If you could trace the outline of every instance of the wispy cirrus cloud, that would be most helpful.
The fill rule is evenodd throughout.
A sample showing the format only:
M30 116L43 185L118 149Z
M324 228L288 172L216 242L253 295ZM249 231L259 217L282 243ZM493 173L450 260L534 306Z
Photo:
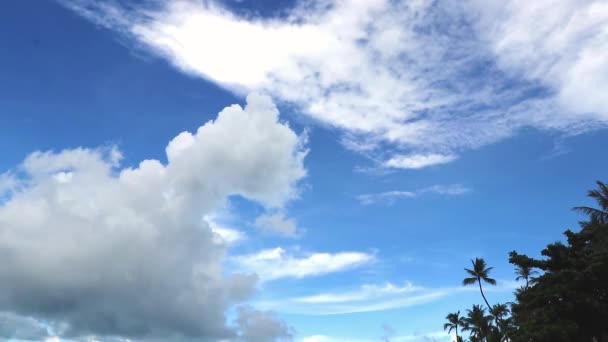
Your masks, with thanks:
M317 293L299 297L281 298L256 302L256 306L284 313L308 315L338 315L354 313L382 311L400 308L405 308L434 302L453 295L465 292L474 292L479 290L473 287L427 287L417 286L411 283L396 284L388 282L383 284L366 284L350 290ZM486 289L490 292L511 292L522 284L512 281L498 281L498 286Z
M427 289L416 287L409 283L401 285L395 285L391 283L376 285L377 284L364 285L357 289L344 292L330 292L301 297L289 298L283 298L275 302L274 301L256 302L257 306L279 312L309 315L329 315L379 311L413 306L434 301L446 296L450 293L448 289Z
M388 337L383 337L381 341L400 342L450 342L455 341L456 338L444 331L407 335L396 335ZM325 335L313 335L301 339L300 342L375 342L379 339L359 339L336 337Z
M374 261L374 255L369 253L357 252L321 253L300 253L296 254L289 252L282 248L278 247L277 248L264 250L251 254L235 256L230 259L234 262L240 272L255 273L263 281L275 280L282 278L302 278L316 276L353 269L370 263Z
M417 169L452 162L461 152L513 136L523 126L572 134L607 125L608 117L605 93L608 88L608 64L605 53L608 40L606 33L608 12L603 1L565 1L557 10L551 0L536 1L533 7L521 0L511 0L500 6L485 1L471 0L459 2L369 0L321 0L295 7L287 16L280 18L243 17L230 12L217 3L188 0L154 2L155 7L122 6L116 1L60 0L64 4L86 17L129 38L139 46L165 58L183 72L210 80L237 93L260 90L298 106L302 112L325 124L342 129L348 137L345 146L375 152L380 167Z
M409 199L418 197L422 195L431 193L448 196L462 195L471 191L471 189L461 184L452 184L448 185L435 185L411 191L394 190L377 193L365 194L358 195L356 198L362 204L367 205L379 203L391 204L400 199Z

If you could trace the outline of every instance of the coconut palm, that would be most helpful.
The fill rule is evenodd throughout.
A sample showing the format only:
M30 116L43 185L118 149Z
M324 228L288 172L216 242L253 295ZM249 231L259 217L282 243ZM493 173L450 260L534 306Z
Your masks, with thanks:
M475 260L471 260L473 267L472 269L465 268L465 271L472 277L465 278L463 281L463 285L470 285L478 283L481 294L488 308L492 308L491 307L486 298L482 288L482 281L492 285L496 285L496 280L488 276L493 267L487 267L484 259L480 258L476 258Z
M509 309L507 305L508 304L495 304L490 310L490 314L497 320L501 320L509 314Z
M506 328L504 323L505 319L510 312L507 304L494 304L489 311L490 315L493 317L496 324L496 335L495 340L501 341L507 334Z
M471 336L471 340L482 341L486 339L489 334L491 328L490 324L492 317L485 314L485 309L480 305L473 305L472 309L467 310L467 317L463 320L465 320L465 326L463 330L470 331Z
M458 327L464 327L465 325L465 318L460 316L460 311L455 312L457 313L449 313L445 318L449 321L448 322L444 324L444 330L448 330L448 334L450 334L452 330L455 330L456 339L457 341L459 340L458 331Z
M588 192L588 196L594 199L599 205L599 209L591 207L583 206L575 207L574 210L582 212L589 215L593 221L596 221L602 224L608 223L608 185L605 184L597 180L598 190L591 190Z
M531 266L525 265L518 265L517 264L515 273L517 274L516 280L525 280L525 285L524 289L530 288L529 287L530 283L534 283L535 281L533 277L534 276L538 274L538 271L534 270Z

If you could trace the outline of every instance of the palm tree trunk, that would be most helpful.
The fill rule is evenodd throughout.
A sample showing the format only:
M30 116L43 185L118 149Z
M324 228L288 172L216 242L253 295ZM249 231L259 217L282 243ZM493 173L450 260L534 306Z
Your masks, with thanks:
M478 282L481 294L487 306L488 310L491 310L491 307L488 302L486 298L482 289L481 281L482 280L478 278Z
M456 342L458 342L458 324L456 324L456 328L455 332L456 336Z

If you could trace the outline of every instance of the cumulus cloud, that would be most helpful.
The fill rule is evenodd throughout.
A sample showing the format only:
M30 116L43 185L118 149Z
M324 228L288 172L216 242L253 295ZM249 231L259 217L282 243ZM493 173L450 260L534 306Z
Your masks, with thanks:
M32 341L39 341L43 340L50 335L49 327L42 323L30 317L24 317L8 312L0 313L0 338L11 340Z
M144 48L164 57L183 72L208 79L237 93L253 89L262 89L281 99L295 104L306 114L325 124L342 129L347 134L346 147L387 155L377 164L392 168L420 168L454 161L461 151L485 145L513 135L522 127L558 130L570 134L605 125L608 120L605 91L608 87L606 54L608 39L607 6L602 0L564 1L557 9L551 0L537 1L532 7L527 1L511 0L501 4L477 0L459 2L367 0L319 0L298 6L282 18L239 17L215 3L189 0L155 2L155 7L122 7L111 1L61 0L70 8L99 24L119 32Z
M283 278L301 278L321 275L348 270L371 262L375 259L372 254L356 252L322 253L314 253L299 255L295 255L284 250L283 248L277 247L278 248L262 250L256 253L243 255L232 257L233 261L241 271L249 273L255 273L264 281L273 280Z
M370 194L361 194L356 197L359 202L364 205L368 205L378 203L392 204L399 199L415 198L425 194L436 194L448 196L464 195L472 190L461 184L451 184L449 185L436 185L411 191L394 190Z
M217 223L212 215L208 215L203 218L209 226L211 230L215 235L215 242L219 244L223 244L227 246L231 246L236 244L242 241L247 239L247 235L243 232L236 229L223 226Z
M203 217L220 206L231 196L241 196L269 208L281 207L285 202L297 196L296 183L307 174L302 163L306 152L299 137L286 124L279 121L277 109L269 98L255 94L248 96L246 108L235 105L225 108L214 120L203 125L194 133L182 132L167 145L167 164L154 160L145 160L135 167L121 167L119 150L77 148L58 152L34 152L16 170L19 182L0 205L0 294L0 310L49 322L57 326L57 335L74 338L93 335L167 340L171 338L209 340L238 338L238 329L226 326L224 314L227 308L248 298L255 289L256 276L240 274L226 275L223 268L225 245L220 243Z
M290 218L286 218L283 213L274 213L272 214L264 214L256 218L254 225L262 232L267 234L276 235L293 238L298 237L301 232L299 231L295 220Z
M290 341L292 341L294 333L292 328L291 328L283 321L271 312L267 311L259 311L247 306L243 306L238 309L238 313L237 322L240 329L239 341L246 342Z

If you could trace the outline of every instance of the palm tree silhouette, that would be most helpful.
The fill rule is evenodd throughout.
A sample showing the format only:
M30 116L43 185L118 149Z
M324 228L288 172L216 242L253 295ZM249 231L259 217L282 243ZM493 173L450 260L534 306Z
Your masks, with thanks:
M450 334L453 329L455 329L456 339L458 342L459 340L458 331L458 327L464 327L466 323L464 317L460 317L460 311L455 312L457 313L449 313L446 317L446 318L449 322L444 324L444 330L448 330L448 334Z
M588 196L596 200L598 204L600 209L584 206L575 207L574 210L582 212L589 215L593 221L596 221L601 224L608 224L608 185L607 185L600 181L596 181L599 189L595 190L591 190L588 192Z
M530 283L535 283L535 279L532 277L538 274L538 271L534 270L531 266L525 265L517 265L516 272L515 272L517 276L515 280L525 280L525 289L528 289Z
M471 337L471 341L482 341L486 339L489 334L490 328L490 322L492 318L491 316L485 314L485 309L480 305L473 305L472 309L467 309L467 316L465 319L465 326L464 330L470 331Z
M509 313L509 307L505 304L496 304L490 308L489 313L493 317L496 324L497 334L497 339L500 340L507 337L507 323L505 319Z
M489 277L489 273L494 267L487 267L484 259L480 258L476 258L475 261L471 260L474 268L470 269L465 268L465 271L472 277L465 278L463 281L463 285L470 285L478 283L481 294L489 310L491 307L486 298L482 288L482 281L492 285L496 285L496 280Z

